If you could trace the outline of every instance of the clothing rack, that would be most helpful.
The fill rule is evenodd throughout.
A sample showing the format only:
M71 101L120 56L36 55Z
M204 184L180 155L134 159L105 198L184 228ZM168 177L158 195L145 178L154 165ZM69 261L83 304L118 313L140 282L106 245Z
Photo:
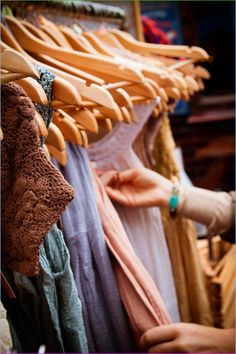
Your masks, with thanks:
M113 205L104 186L108 174L113 170L118 172L128 168L145 166L133 149L138 134L148 128L150 117L154 118L154 125L150 129L163 135L159 138L155 133L152 154L157 165L167 169L166 178L179 177L173 155L174 144L168 120L168 113L174 109L177 99L186 99L204 88L202 80L209 77L204 69L194 63L207 60L208 54L200 47L150 45L137 40L129 34L118 30L124 25L125 13L118 8L87 2L24 2L2 2L10 7L15 17L4 15L2 27L4 33L5 65L2 69L14 74L22 73L24 80L4 84L2 105L3 139L6 192L4 196L3 231L3 257L6 268L6 279L16 294L14 304L8 296L3 300L26 352L45 344L48 352L135 352L141 335L153 327L179 321L190 321L202 324L211 324L211 313L195 246L195 233L190 222L185 225L179 215L176 220L169 214L166 226L172 225L172 230L166 228L159 207L132 209ZM9 47L21 60L18 68L9 59ZM113 29L105 34L101 31L85 33L103 26ZM29 311L32 303L36 303L29 322L25 316ZM38 80L32 80L35 74L29 64L36 64ZM159 159L154 149L167 157L165 161ZM94 165L106 173L102 176L98 175ZM42 335L38 323L42 322L45 331ZM166 56L172 57L173 63L165 62ZM22 161L23 170L14 161ZM58 333L50 335L57 326ZM180 62L184 54L188 60ZM28 333L33 334L28 344ZM190 279L199 279L193 285ZM147 152L147 145L140 148ZM187 73L180 69L186 66ZM26 189L20 188L22 181ZM157 169L151 164L150 169Z
M125 15L125 11L118 7L87 1L63 1L54 0L50 1L42 1L38 2L32 1L2 1L2 6L5 5L9 6L12 10L15 16L26 20L35 24L37 15L44 15L49 19L56 23L61 23L69 25L74 22L75 18L84 29L89 30L93 30L102 25L111 28L117 28L122 29L125 25L126 18Z

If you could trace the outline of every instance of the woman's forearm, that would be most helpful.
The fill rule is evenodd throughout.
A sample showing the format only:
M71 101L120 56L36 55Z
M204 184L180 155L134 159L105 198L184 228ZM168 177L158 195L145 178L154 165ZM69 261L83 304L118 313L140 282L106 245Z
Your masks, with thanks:
M204 189L193 187L185 187L180 192L180 204L177 210L179 214L183 216L191 219L195 221L203 224L207 226L209 231L215 233L223 233L232 227L234 219L234 196L233 192L230 193L209 191Z

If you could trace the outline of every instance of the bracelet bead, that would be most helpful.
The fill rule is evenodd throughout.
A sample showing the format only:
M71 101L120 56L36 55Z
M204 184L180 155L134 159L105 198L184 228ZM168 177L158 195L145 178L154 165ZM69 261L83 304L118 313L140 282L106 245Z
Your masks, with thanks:
M175 212L179 204L179 185L177 184L173 184L171 198L170 196L169 203L170 212Z

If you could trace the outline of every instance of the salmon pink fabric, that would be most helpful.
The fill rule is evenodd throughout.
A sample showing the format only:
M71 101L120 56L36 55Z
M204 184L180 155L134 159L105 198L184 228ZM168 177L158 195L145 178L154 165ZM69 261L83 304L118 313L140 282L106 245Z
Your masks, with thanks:
M117 213L107 194L99 177L93 172L97 203L104 230L107 245L113 256L113 261L114 271L116 276L121 298L129 318L130 324L137 342L145 331L155 326L171 323L171 321L163 300L154 282L135 253Z

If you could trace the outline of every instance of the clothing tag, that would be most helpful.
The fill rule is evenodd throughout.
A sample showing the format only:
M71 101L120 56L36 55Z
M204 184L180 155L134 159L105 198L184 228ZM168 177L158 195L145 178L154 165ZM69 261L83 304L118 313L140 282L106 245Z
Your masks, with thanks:
M8 281L2 272L1 273L1 285L4 290L5 290L6 294L7 295L9 299L13 299L17 297L16 296L11 287Z

